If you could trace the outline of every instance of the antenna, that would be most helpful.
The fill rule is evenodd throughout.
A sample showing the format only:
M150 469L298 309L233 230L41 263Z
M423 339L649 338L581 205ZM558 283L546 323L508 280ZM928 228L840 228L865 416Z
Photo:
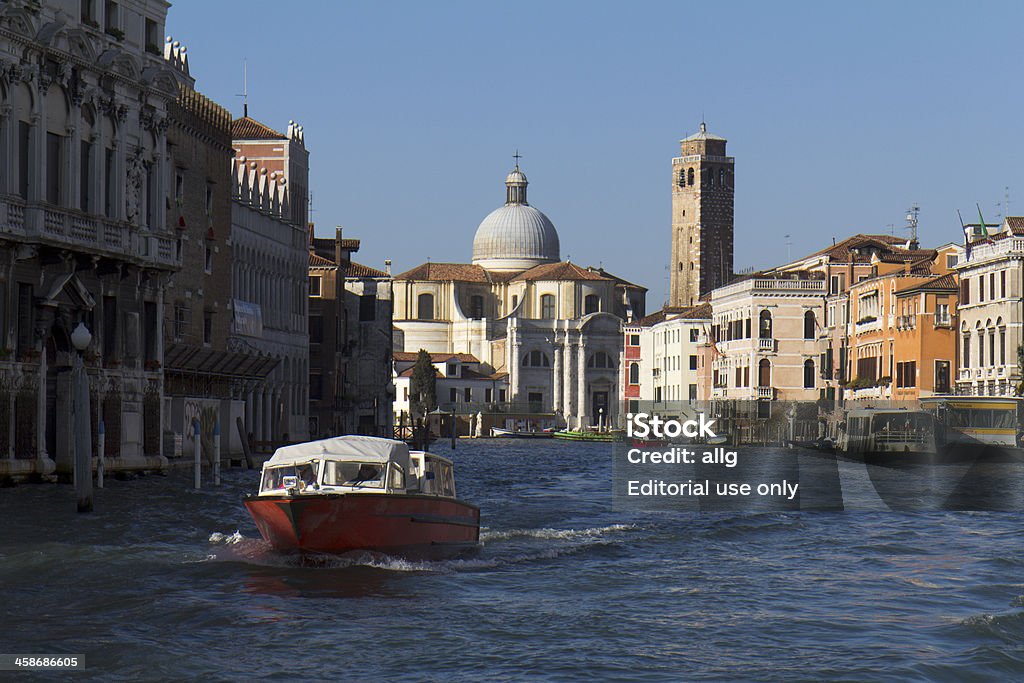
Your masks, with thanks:
M1008 218L1010 215L1010 189L1008 185L1004 189L1004 208L1005 214Z
M243 59L243 92L235 95L238 97L243 97L243 116L248 117L248 104L247 81L247 59Z
M791 260L791 249L792 243L790 234L785 234L785 242L787 249L787 262Z
M908 211L906 218L907 224L905 229L909 231L911 242L916 244L918 241L918 219L920 208L917 203L913 203Z

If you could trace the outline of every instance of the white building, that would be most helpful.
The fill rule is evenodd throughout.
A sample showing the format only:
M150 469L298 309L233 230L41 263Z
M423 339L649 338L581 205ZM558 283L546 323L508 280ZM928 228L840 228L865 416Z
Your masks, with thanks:
M436 396L439 409L445 412L453 411L462 414L493 411L496 404L507 403L508 373L488 373L477 358L470 354L458 353L430 353L431 361L435 370ZM408 425L411 412L409 396L414 365L419 353L394 352L394 381L396 392L393 412L397 416L405 415L404 421Z
M1024 291L1024 217L1007 217L1001 226L987 226L987 237L979 226L969 226L971 246L955 269L960 279L960 299L958 304L960 344L960 360L956 383L957 394L995 396L1014 395L1022 378L1018 358L1018 349L1023 342L1024 309L1020 303Z
M292 209L294 203L307 204L306 195L292 195L286 173L300 159L302 168L309 168L302 129L291 123L283 135L247 116L232 123L235 152L232 171L235 191L232 209L231 245L233 250L233 276L234 280L233 323L228 349L258 353L277 359L279 363L264 380L245 386L244 420L253 440L268 449L282 440L299 441L307 438L309 429L309 342L308 319L309 254L307 226L296 219L298 213ZM261 156L259 162L247 158L243 152L259 141L275 140L279 157ZM268 170L276 164L279 170Z
M646 290L596 268L585 268L560 259L559 237L550 219L527 203L527 179L518 166L506 178L506 203L483 219L474 238L472 264L428 262L394 277L396 350L470 354L480 360L484 373L508 373L508 403L502 411L549 415L572 427L620 421L622 321L642 316Z
M72 462L69 376L75 351L69 333L81 322L92 331L92 342L84 354L92 394L90 424L105 423L107 466L112 469L156 469L168 464L161 454L163 373L158 369L163 356L163 282L178 266L173 231L167 226L164 205L168 184L167 109L178 93L178 83L161 51L167 3L155 0L95 3L64 1L7 2L0 5L0 234L0 375L4 389L0 394L0 477L70 472Z
M821 383L819 364L825 346L824 309L827 283L822 273L792 272L784 273L757 274L714 290L711 295L712 317L712 337L715 342L715 358L712 362L712 399L818 400Z

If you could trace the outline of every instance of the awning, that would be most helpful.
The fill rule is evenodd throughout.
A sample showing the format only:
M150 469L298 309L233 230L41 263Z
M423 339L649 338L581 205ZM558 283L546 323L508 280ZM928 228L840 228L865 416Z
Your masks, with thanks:
M183 344L171 344L165 349L164 366L165 373L176 374L202 375L232 379L261 380L271 373L281 360L277 358L255 354L206 348Z

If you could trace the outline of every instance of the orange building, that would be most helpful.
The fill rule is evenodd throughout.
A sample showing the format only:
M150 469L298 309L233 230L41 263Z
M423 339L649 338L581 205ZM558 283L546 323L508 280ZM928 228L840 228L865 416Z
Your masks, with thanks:
M931 395L952 393L953 379L956 366L956 327L954 323L957 314L958 290L957 276L951 272L899 290L895 294L897 321L894 349L896 359L892 385L892 399L898 401L911 401Z
M934 258L896 264L889 259L873 259L874 276L852 285L849 291L849 317L847 325L849 348L845 377L849 378L845 388L847 397L855 400L876 399L907 401L938 393L949 393L955 368L956 346L953 321L956 313L957 291L956 276L950 272L947 248L932 251Z

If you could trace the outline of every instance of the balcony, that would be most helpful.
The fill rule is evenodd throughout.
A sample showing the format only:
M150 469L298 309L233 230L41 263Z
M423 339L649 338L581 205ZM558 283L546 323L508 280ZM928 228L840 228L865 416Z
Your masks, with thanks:
M775 350L775 339L771 338L759 338L758 342L759 344L759 350L763 351L772 352Z
M911 330L916 328L916 315L904 315L902 316L898 316L896 322L897 329Z
M756 388L757 392L757 399L766 399L770 400L774 398L774 387L762 387L760 386Z
M946 315L934 315L934 327L939 328L952 328L952 322L951 318L948 314Z
M141 260L171 268L177 267L174 239L166 236L154 234L142 229L135 230L126 222L111 220L76 210L42 205L24 205L16 199L6 198L0 205L0 232L56 245L100 254L119 259Z

